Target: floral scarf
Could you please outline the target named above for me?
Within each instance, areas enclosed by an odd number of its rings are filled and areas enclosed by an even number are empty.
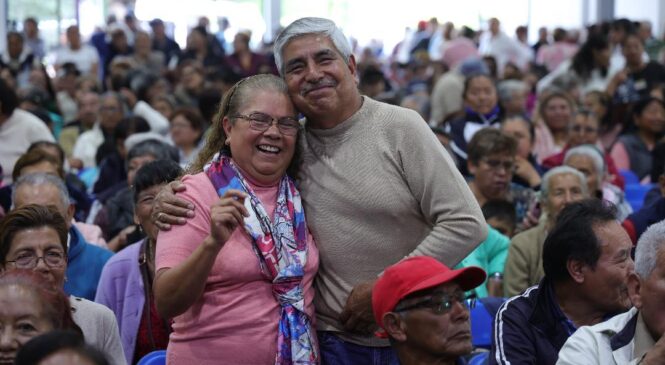
[[[304,296],[302,284],[307,256],[307,234],[306,223],[300,196],[292,179],[285,175],[280,182],[274,217],[272,222],[261,203],[239,170],[228,156],[217,154],[204,170],[221,198],[229,189],[241,190],[249,195],[244,204],[251,216],[244,218],[244,229],[252,239],[252,247],[257,256],[261,270],[266,279],[272,282],[273,293],[282,308],[278,329],[277,352],[275,364],[301,364],[306,365],[319,363],[311,320],[304,311]]]

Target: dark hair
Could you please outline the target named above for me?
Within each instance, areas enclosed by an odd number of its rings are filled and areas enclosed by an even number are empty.
[[[535,128],[532,121],[526,116],[522,114],[523,115],[514,115],[510,117],[508,117],[502,120],[502,125],[509,121],[518,120],[522,121],[527,127],[529,134],[532,143],[535,143]]]
[[[516,154],[517,148],[517,143],[514,138],[494,128],[484,128],[477,132],[472,138],[467,147],[468,161],[474,164],[477,164],[481,158],[490,155],[502,153],[506,153],[512,156]]]
[[[146,120],[142,117],[138,116],[130,116],[122,119],[115,128],[113,134],[114,140],[124,140],[131,135],[137,133],[150,132],[150,126]]]
[[[44,310],[47,317],[55,329],[69,329],[83,336],[82,331],[73,320],[71,307],[68,296],[64,292],[62,288],[57,287],[48,281],[44,280],[42,276],[34,270],[28,269],[14,269],[4,271],[0,276],[0,287],[16,286],[20,286],[30,291],[36,295]]]
[[[46,206],[35,204],[29,204],[13,210],[12,209],[4,218],[0,224],[0,263],[4,263],[12,242],[16,234],[27,229],[33,228],[48,227],[52,228],[56,231],[65,252],[67,252],[68,230],[66,220],[54,206]]]
[[[170,118],[171,123],[178,116],[182,116],[188,121],[191,128],[200,132],[198,137],[194,143],[198,144],[202,138],[207,123],[196,109],[185,107],[177,109],[173,112]]]
[[[38,24],[38,22],[36,18],[34,17],[28,17],[24,19],[24,23],[26,23],[30,22],[34,24],[36,27]]]
[[[567,94],[563,92],[555,91],[548,94],[539,104],[538,112],[540,116],[544,118],[544,112],[546,107],[553,99],[560,98],[565,100],[568,104],[571,109],[572,114],[575,110],[575,104]]]
[[[570,274],[567,269],[567,261],[572,260],[580,261],[594,269],[601,254],[601,247],[594,228],[601,224],[616,221],[616,208],[612,205],[599,199],[586,199],[572,204],[565,207],[558,216],[555,226],[549,233],[544,243],[542,258],[545,276],[554,281],[564,281],[570,279]]]
[[[20,33],[15,31],[10,31],[8,32],[7,33],[7,39],[8,41],[10,37],[14,37],[18,38],[23,44],[24,38],[23,34]]]
[[[60,178],[64,178],[64,171],[62,166],[60,162],[55,157],[40,149],[34,149],[36,150],[29,151],[22,155],[16,162],[12,173],[12,177],[13,181],[17,181],[20,176],[20,173],[24,168],[38,164],[45,161],[50,163],[54,165]]]
[[[506,200],[500,199],[494,199],[486,202],[482,207],[482,212],[485,219],[486,220],[493,218],[508,222],[512,224],[514,229],[516,219],[516,215],[515,208],[514,204]]]
[[[18,352],[15,361],[15,365],[37,365],[45,359],[61,351],[71,351],[96,365],[108,365],[109,363],[103,353],[91,346],[86,344],[82,335],[74,331],[62,330],[56,330],[36,337],[27,342]]]
[[[567,32],[565,29],[561,28],[555,28],[553,32],[553,39],[555,42],[564,41],[567,37]]]
[[[152,161],[142,166],[137,172],[133,182],[134,199],[134,203],[137,203],[139,194],[143,191],[153,186],[173,181],[182,174],[182,170],[178,163],[172,160],[166,159],[160,159],[158,160]]]
[[[219,107],[219,104],[222,98],[222,94],[220,90],[216,88],[204,88],[201,92],[198,97],[198,113],[203,118],[202,125],[200,129],[203,133],[209,126],[212,122],[217,111]],[[200,138],[197,141],[198,144],[200,142]]]
[[[632,108],[632,114],[633,120],[638,117],[642,115],[644,111],[651,103],[655,102],[659,104],[663,107],[665,107],[665,103],[658,99],[650,96],[646,96],[648,97],[642,98],[635,103]]]
[[[178,163],[179,159],[179,155],[177,149],[165,143],[155,139],[149,139],[138,143],[128,151],[126,159],[127,164],[130,160],[134,158],[148,155],[153,156],[155,160],[168,159]]]
[[[43,147],[51,148],[55,148],[58,152],[59,165],[63,165],[65,160],[65,153],[62,147],[57,143],[49,141],[43,140],[41,141],[33,142],[28,148],[27,152],[31,152],[32,150],[39,149],[44,150]]]
[[[496,86],[491,76],[485,73],[473,73],[466,77],[464,84],[463,94],[462,95],[464,99],[466,98],[470,85],[471,81],[475,80],[475,79],[483,77],[488,79],[494,88],[496,93]]]
[[[654,148],[652,152],[652,156],[653,160],[651,174],[651,182],[658,182],[660,176],[665,175],[665,142],[661,141],[661,142],[657,143]]]
[[[629,33],[633,33],[635,30],[635,26],[633,22],[626,18],[620,18],[613,20],[610,24],[610,29],[615,31],[618,30],[622,31],[627,34]]]
[[[609,49],[609,45],[607,40],[604,36],[595,34],[589,36],[586,42],[585,42],[574,56],[571,65],[571,69],[575,71],[578,77],[583,80],[589,80],[592,71],[595,67],[593,52],[598,50]],[[607,75],[608,68],[604,67],[600,69],[600,71],[603,77]]]
[[[640,36],[635,32],[630,32],[632,33],[627,33],[623,40],[621,42],[621,46],[624,47],[629,38],[633,38],[637,39],[642,46],[644,46],[644,42]]]
[[[19,99],[17,95],[13,89],[9,87],[9,86],[4,80],[0,78],[0,113],[6,117],[9,117],[19,105]]]

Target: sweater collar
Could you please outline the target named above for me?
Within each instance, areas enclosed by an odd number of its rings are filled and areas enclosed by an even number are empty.
[[[341,143],[348,138],[357,124],[363,120],[367,120],[376,107],[377,102],[363,95],[363,102],[359,110],[346,120],[332,128],[326,129],[307,128],[308,124],[306,121],[306,137],[312,137],[317,143],[324,144],[328,144],[332,145]]]

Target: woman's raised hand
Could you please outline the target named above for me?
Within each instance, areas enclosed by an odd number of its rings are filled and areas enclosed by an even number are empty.
[[[244,201],[247,196],[247,194],[238,190],[230,189],[211,206],[211,216],[210,220],[211,226],[210,238],[212,239],[210,243],[215,245],[221,248],[229,238],[237,227],[244,225],[244,217],[250,216],[244,205]]]

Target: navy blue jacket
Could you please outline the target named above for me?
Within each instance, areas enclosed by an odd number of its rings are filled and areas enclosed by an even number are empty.
[[[510,364],[514,365],[525,364],[554,365],[558,358],[558,353],[568,338],[570,330],[563,323],[562,318],[557,317],[555,313],[561,313],[553,294],[553,289],[548,279],[544,277],[538,285],[528,289],[520,295],[514,297],[505,302],[499,309],[495,318],[493,338],[490,357],[490,364]]]

